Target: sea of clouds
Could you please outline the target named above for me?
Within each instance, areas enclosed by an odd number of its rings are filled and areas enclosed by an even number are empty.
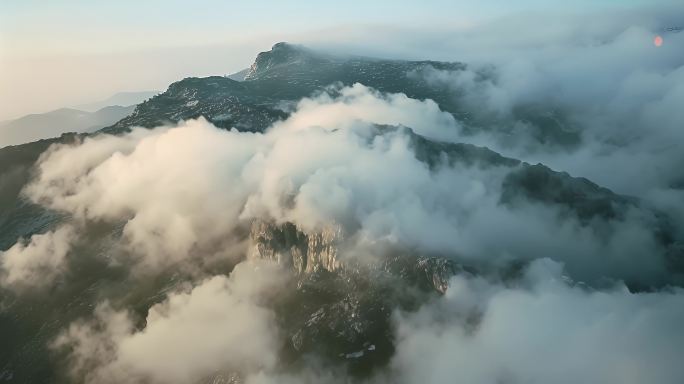
[[[359,84],[331,89],[298,102],[290,117],[259,133],[220,130],[202,118],[155,129],[136,128],[121,136],[97,135],[50,147],[37,162],[35,176],[22,193],[27,200],[65,216],[56,228],[20,241],[0,255],[0,287],[16,294],[44,289],[68,277],[76,259],[102,256],[78,252],[90,227],[108,224],[117,236],[105,262],[125,268],[133,285],[174,268],[193,277],[188,282],[166,292],[142,317],[104,292],[90,315],[65,325],[50,348],[65,359],[71,380],[86,382],[196,383],[218,372],[237,373],[247,383],[351,382],[341,366],[315,360],[305,369],[287,371],[278,353],[285,340],[272,305],[294,277],[291,271],[265,261],[247,260],[249,227],[254,220],[293,225],[310,234],[335,223],[344,233],[346,257],[354,257],[381,244],[449,257],[459,262],[494,270],[518,261],[524,265],[519,277],[511,281],[493,275],[452,277],[446,293],[411,312],[395,309],[392,319],[395,350],[389,365],[363,380],[373,383],[438,383],[457,380],[466,383],[679,383],[684,374],[680,360],[684,352],[684,291],[675,285],[665,252],[653,231],[655,218],[648,209],[661,209],[670,215],[675,234],[682,234],[684,195],[680,166],[683,157],[684,51],[667,47],[684,43],[684,35],[669,35],[660,51],[649,44],[653,32],[639,23],[580,31],[585,22],[572,18],[539,41],[522,33],[516,50],[489,56],[490,64],[474,64],[464,71],[444,72],[428,68],[411,74],[452,92],[456,101],[473,111],[472,120],[460,121],[430,100],[415,100],[400,94],[385,95]],[[416,157],[415,134],[437,141],[474,143],[526,161],[540,162],[642,199],[643,210],[635,208],[620,218],[587,223],[550,205],[529,201],[512,206],[501,203],[503,179],[524,165],[440,164],[432,166]],[[529,105],[557,110],[564,126],[578,134],[579,142],[567,147],[540,143],[516,111]],[[627,288],[626,280],[652,288],[638,292]],[[228,259],[235,268],[221,272],[217,266]],[[526,20],[505,20],[512,29]],[[620,20],[636,20],[635,14]]]

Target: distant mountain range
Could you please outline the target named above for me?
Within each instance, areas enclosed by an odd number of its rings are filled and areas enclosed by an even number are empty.
[[[58,136],[66,132],[86,133],[95,131],[113,124],[132,113],[136,105],[157,94],[156,90],[142,92],[121,92],[101,101],[93,103],[80,105],[73,108],[61,108],[50,112],[27,115],[13,120],[0,122],[0,147],[15,145]]]
[[[0,147],[21,144],[47,138],[58,136],[66,132],[75,132],[79,133],[92,132],[116,122],[133,112],[135,105],[123,106],[114,105],[105,107],[94,112],[89,112],[68,108],[64,108],[41,114],[33,114],[9,121],[0,123]]]
[[[137,91],[133,92],[120,92],[113,95],[106,99],[96,102],[74,106],[73,108],[84,111],[93,112],[108,106],[130,106],[138,104],[160,93],[159,91]]]

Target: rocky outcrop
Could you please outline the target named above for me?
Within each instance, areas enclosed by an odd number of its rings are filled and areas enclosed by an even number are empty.
[[[268,51],[260,53],[243,78],[237,81],[232,77],[214,76],[203,78],[187,78],[171,84],[166,91],[138,105],[133,114],[102,130],[108,133],[122,133],[134,126],[153,127],[203,116],[218,127],[227,129],[236,128],[241,131],[262,131],[276,121],[288,116],[282,109],[283,102],[292,102],[311,95],[335,83],[349,85],[360,83],[383,92],[401,92],[412,98],[436,100],[445,111],[456,112],[448,92],[436,90],[424,81],[406,76],[410,72],[426,66],[443,69],[453,70],[464,68],[464,64],[443,62],[392,60],[332,55],[288,43],[277,43]]]
[[[305,64],[310,65],[323,60],[322,56],[302,46],[290,44],[285,42],[279,42],[274,45],[270,51],[262,52],[258,54],[254,62],[250,67],[248,72],[243,79],[248,80],[252,80],[266,76],[268,72],[282,66],[293,65],[300,65]]]
[[[372,263],[360,263],[356,260],[345,260],[340,257],[340,248],[344,239],[342,228],[337,225],[332,225],[313,233],[306,233],[290,222],[280,225],[262,221],[254,221],[251,225],[249,258],[270,260],[292,269],[300,278],[319,273],[336,273],[348,276],[354,274],[374,277],[375,281],[389,278],[402,280],[404,284],[444,294],[448,288],[449,282],[452,276],[466,271],[454,261],[444,257],[427,257],[399,250],[395,252],[389,251],[386,258]]]
[[[338,269],[341,264],[338,258],[339,251],[338,246],[342,240],[342,229],[338,226],[332,224],[317,232],[310,234],[305,233],[291,223],[280,225],[256,220],[252,225],[250,238],[252,243],[248,257],[271,260],[285,266],[291,267],[298,274],[315,272],[322,270],[332,272]]]

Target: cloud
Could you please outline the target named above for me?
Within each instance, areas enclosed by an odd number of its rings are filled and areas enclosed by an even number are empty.
[[[66,224],[53,231],[34,235],[27,241],[21,239],[13,246],[4,252],[0,252],[0,285],[15,290],[21,290],[29,288],[41,288],[50,285],[67,269],[67,257],[72,244],[76,241],[77,237],[73,226]]]
[[[38,166],[38,178],[25,189],[25,194],[33,201],[52,209],[70,213],[80,221],[124,222],[123,237],[126,249],[137,256],[141,269],[154,270],[184,261],[200,262],[214,252],[221,258],[240,241],[231,235],[255,219],[293,221],[309,231],[333,221],[343,222],[353,230],[359,227],[365,216],[373,215],[371,201],[361,201],[365,196],[348,195],[358,193],[377,195],[368,197],[379,203],[388,198],[390,203],[402,198],[400,189],[417,187],[431,178],[427,167],[416,160],[403,133],[368,129],[372,123],[414,125],[418,131],[436,135],[453,135],[458,129],[453,117],[439,110],[434,102],[413,100],[401,94],[384,95],[358,84],[347,88],[332,88],[314,98],[301,101],[290,119],[278,124],[265,135],[219,130],[202,119],[186,122],[175,128],[138,129],[127,135],[89,137],[74,145],[54,145],[42,156]],[[406,171],[412,170],[420,174],[388,179],[397,189],[379,188],[381,179],[371,176],[387,167],[387,160],[403,162]],[[342,178],[342,184],[325,186],[328,178]],[[353,191],[347,182],[356,182],[361,190]],[[349,167],[344,163],[358,155],[358,159]],[[417,196],[409,196],[414,205],[420,203]],[[376,226],[386,226],[376,214]],[[359,217],[355,216],[352,205],[358,205]],[[302,148],[301,153],[295,153],[292,148]],[[366,168],[375,163],[376,169]]]
[[[559,264],[546,260],[540,260],[533,263],[527,271],[520,286],[511,287],[479,278],[454,277],[445,296],[414,313],[397,315],[397,350],[391,365],[393,382],[416,382],[437,383],[457,379],[464,383],[548,383],[600,382],[605,383],[677,383],[684,373],[677,359],[682,353],[683,340],[678,329],[684,317],[684,293],[680,288],[669,292],[632,294],[621,284],[603,292],[568,283]]]
[[[134,130],[131,134],[118,137],[102,135],[85,139],[82,144],[51,147],[43,156],[39,166],[40,178],[26,188],[26,194],[36,202],[52,209],[68,212],[80,221],[124,222],[123,233],[126,248],[138,256],[141,268],[150,270],[162,268],[202,253],[207,260],[213,251],[225,257],[237,242],[230,234],[237,224],[240,205],[234,202],[244,199],[245,191],[239,180],[243,165],[253,154],[257,137],[253,135],[220,131],[201,120],[189,122],[179,129]]]
[[[346,372],[347,365],[306,356],[295,364],[283,359],[289,336],[277,305],[288,288],[287,273],[270,264],[243,262],[227,277],[203,266],[219,261],[239,262],[247,255],[248,230],[253,221],[293,225],[310,234],[332,226],[340,228],[340,257],[382,257],[386,249],[424,256],[445,256],[483,273],[453,277],[444,297],[434,297],[413,311],[394,310],[391,334],[395,349],[388,366],[373,372],[368,382],[441,382],[459,380],[466,383],[629,382],[674,383],[684,375],[677,358],[683,354],[679,326],[684,318],[682,289],[668,287],[682,282],[671,262],[679,262],[663,242],[680,240],[684,224],[679,177],[682,66],[679,34],[670,36],[660,50],[650,44],[652,33],[665,19],[662,12],[651,12],[642,20],[632,11],[612,19],[603,14],[541,18],[509,18],[478,26],[424,48],[472,60],[466,71],[444,72],[427,69],[410,74],[452,93],[458,106],[470,113],[455,118],[428,100],[414,100],[402,94],[383,94],[362,85],[333,86],[292,106],[291,116],[262,133],[219,130],[202,118],[149,130],[137,128],[122,136],[96,135],[73,144],[53,146],[39,160],[36,177],[23,193],[33,202],[71,216],[75,229],[101,223],[121,236],[113,256],[133,274],[152,274],[151,285],[162,271],[202,270],[139,317],[114,292],[103,289],[92,317],[73,322],[54,342],[55,353],[64,353],[73,380],[89,382],[193,382],[239,376],[247,383],[344,382],[359,380]],[[506,190],[507,176],[526,168],[526,164],[468,161],[471,151],[439,153],[433,162],[423,161],[418,134],[434,140],[475,143],[530,162],[539,161],[644,199],[674,217],[674,239],[663,240],[661,215],[641,206],[616,206],[617,216],[580,218],[576,212],[553,202],[535,201],[519,190]],[[57,229],[16,245],[1,256],[6,277],[15,269],[13,285],[37,280],[32,258],[56,276],[65,272],[64,257],[45,258],[53,244],[71,244]],[[431,143],[426,150],[432,153],[449,148],[445,143]],[[586,197],[583,190],[571,190],[571,199]],[[643,288],[649,292],[633,293],[626,286]],[[512,202],[501,198],[505,193],[514,194]]]
[[[350,246],[388,243],[423,252],[445,255],[473,264],[496,264],[547,257],[565,262],[575,278],[593,280],[606,276],[633,280],[648,285],[669,281],[662,247],[653,235],[654,215],[634,208],[619,219],[581,223],[574,214],[566,215],[556,206],[529,202],[524,198],[514,206],[501,204],[503,178],[521,166],[473,163],[466,152],[452,164],[446,160],[432,166],[418,159],[412,131],[376,124],[416,124],[416,131],[434,137],[458,134],[454,119],[440,111],[433,103],[413,100],[401,95],[385,95],[359,85],[347,88],[333,88],[313,98],[301,100],[290,118],[276,124],[266,134],[219,130],[203,119],[184,122],[175,128],[137,129],[125,136],[95,136],[77,144],[54,146],[40,159],[38,178],[24,190],[28,198],[49,208],[69,213],[78,220],[123,223],[122,247],[135,258],[138,271],[153,271],[180,264],[193,268],[213,260],[240,259],[244,253],[244,232],[254,220],[279,223],[291,222],[309,234],[331,225],[339,225]]]
[[[684,34],[667,33],[669,47],[656,48],[651,41],[677,14],[681,18],[681,9],[653,8],[623,11],[620,18],[605,19],[602,12],[582,14],[583,19],[571,15],[563,21],[550,16],[541,23],[534,15],[500,19],[488,30],[477,28],[454,40],[448,39],[454,50],[466,56],[469,69],[449,72],[428,69],[410,74],[453,93],[459,106],[468,112],[471,137],[459,139],[487,146],[502,153],[533,163],[541,162],[553,168],[588,178],[620,193],[635,195],[659,203],[652,195],[675,192],[681,199],[681,175],[676,168],[684,159],[679,145],[684,139],[680,124],[682,112],[678,106],[684,103],[684,55],[679,47],[684,43]],[[501,49],[482,49],[490,44],[499,44]],[[504,34],[506,29],[515,29],[516,33]]]
[[[684,14],[676,5],[583,10],[574,3],[555,13],[544,11],[471,21],[445,26],[349,26],[333,39],[340,45],[367,45],[355,53],[464,61],[468,69],[452,72],[427,69],[409,74],[453,95],[457,118],[444,112],[431,100],[414,100],[402,94],[384,94],[360,85],[331,87],[292,106],[292,115],[263,134],[221,130],[201,119],[118,136],[96,135],[72,144],[51,147],[39,161],[35,180],[24,192],[30,201],[66,216],[69,223],[22,240],[0,254],[0,286],[17,291],[54,286],[56,281],[78,286],[83,279],[68,273],[96,270],[105,277],[74,296],[64,286],[45,299],[47,310],[36,316],[34,298],[3,302],[2,315],[27,327],[39,316],[41,337],[68,323],[41,316],[68,301],[96,305],[93,313],[65,327],[52,345],[71,381],[164,383],[242,380],[250,384],[283,383],[337,383],[363,381],[347,372],[348,363],[305,355],[294,363],[288,349],[293,316],[282,309],[282,296],[308,288],[340,289],[312,279],[294,289],[287,273],[272,264],[241,262],[229,276],[219,274],[245,258],[251,222],[292,223],[309,234],[331,226],[340,228],[339,257],[381,257],[393,251],[423,256],[446,256],[479,273],[453,276],[444,296],[435,296],[410,311],[395,309],[387,335],[394,347],[389,364],[372,371],[367,383],[459,382],[470,383],[678,383],[684,375],[681,365],[684,295],[677,269],[678,255],[664,245],[684,239],[683,177],[680,172],[684,94],[684,34],[664,33],[663,27],[677,25]],[[532,163],[540,162],[641,199],[640,207],[615,206],[618,216],[581,218],[570,208],[529,198],[522,189],[507,189],[508,176],[525,165],[447,160],[449,156],[470,156],[457,151],[424,161],[415,133],[438,141],[475,143]],[[71,265],[77,260],[100,257],[116,266],[109,270]],[[664,35],[665,43],[658,49],[651,42],[656,32]],[[167,290],[178,274],[186,284]],[[362,297],[362,293],[332,292],[343,297]],[[315,33],[308,38],[330,40],[330,34]],[[427,149],[436,152],[448,147],[441,143]],[[569,199],[586,197],[573,188]],[[121,266],[138,280],[118,274]],[[35,339],[21,349],[34,351]],[[218,68],[224,60],[201,65]],[[79,310],[67,305],[68,318]]]
[[[529,265],[520,278],[505,283],[479,276],[458,275],[453,277],[445,295],[423,305],[414,312],[396,311],[393,317],[395,350],[388,367],[377,372],[363,382],[378,384],[387,383],[442,383],[455,380],[468,384],[503,383],[569,383],[585,382],[618,383],[678,383],[684,372],[678,358],[684,351],[679,325],[684,318],[684,291],[677,289],[647,293],[631,293],[622,283],[599,291],[575,282],[566,276],[562,265],[548,259],[540,259]],[[252,384],[285,383],[343,383],[356,380],[338,367],[312,364],[290,373],[260,372],[249,375],[246,382]]]
[[[87,383],[139,382],[144,383],[183,383],[194,382],[221,372],[250,372],[273,368],[277,361],[279,337],[274,314],[266,305],[268,298],[276,294],[287,281],[288,273],[272,263],[246,262],[237,265],[229,277],[218,275],[200,282],[196,286],[169,293],[165,300],[149,309],[142,329],[137,329],[132,315],[125,310],[115,310],[107,301],[98,305],[92,319],[74,322],[52,343],[56,351],[66,351],[72,378]]]
[[[575,383],[580,382],[623,383],[678,383],[684,372],[678,359],[684,351],[683,338],[678,330],[684,317],[684,292],[680,288],[648,293],[632,293],[621,283],[598,291],[566,277],[563,265],[547,259],[540,259],[530,264],[519,279],[504,282],[479,276],[457,275],[451,279],[445,295],[411,312],[396,311],[392,319],[395,350],[388,366],[363,381],[374,384],[393,383],[442,383],[455,380],[467,384],[504,383]],[[288,383],[343,383],[358,380],[334,364],[323,366],[313,363],[292,372],[284,373],[261,371],[247,376],[246,384]]]
[[[336,85],[329,86],[326,91],[309,98],[304,98],[298,102],[294,113],[284,122],[275,126],[283,130],[299,130],[314,127],[323,127],[329,129],[335,129],[346,128],[359,121],[370,122],[383,125],[401,125],[410,127],[417,133],[432,139],[456,141],[462,128],[452,115],[441,110],[437,103],[429,99],[425,100],[412,99],[401,93],[383,94],[362,84],[357,83],[347,87]]]

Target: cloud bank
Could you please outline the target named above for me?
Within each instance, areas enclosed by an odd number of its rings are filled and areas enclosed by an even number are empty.
[[[566,15],[564,20],[544,13],[544,22],[533,15],[499,20],[488,28],[476,28],[448,41],[453,47],[442,47],[445,52],[459,52],[470,65],[467,70],[450,72],[429,70],[411,74],[453,92],[456,102],[468,111],[475,133],[470,140],[514,157],[535,163],[540,162],[598,182],[619,192],[643,197],[659,204],[665,195],[681,197],[681,173],[676,170],[682,159],[681,105],[684,101],[683,83],[684,65],[684,34],[666,32],[666,28],[683,15],[681,8],[653,7],[636,11],[623,11],[619,17],[606,18],[604,13],[582,14],[575,17]],[[656,34],[663,34],[668,44],[658,48],[651,42]],[[485,50],[489,42],[504,45],[504,49]],[[504,34],[506,29],[517,33]],[[632,166],[620,166],[628,161]]]
[[[157,284],[170,271],[192,276],[145,304],[130,309],[127,301],[102,289],[93,312],[65,328],[53,343],[55,355],[64,358],[71,381],[165,383],[219,380],[252,383],[338,383],[362,380],[347,371],[348,362],[305,356],[306,366],[284,359],[292,335],[286,334],[279,303],[290,289],[310,289],[279,266],[244,260],[249,251],[249,229],[254,221],[293,225],[309,235],[334,224],[342,233],[340,257],[379,259],[396,250],[414,255],[443,257],[470,268],[451,278],[444,296],[427,296],[426,302],[409,309],[390,308],[393,349],[388,363],[362,379],[371,383],[437,383],[457,379],[465,383],[631,382],[676,383],[681,379],[683,300],[676,248],[684,227],[680,164],[682,76],[681,36],[671,34],[661,49],[651,45],[652,32],[667,20],[662,11],[642,17],[628,11],[617,18],[547,18],[542,31],[526,17],[474,28],[453,40],[441,38],[439,46],[452,49],[470,62],[466,71],[446,72],[425,68],[409,75],[446,90],[464,113],[453,117],[428,100],[415,100],[400,94],[383,94],[359,84],[348,87],[333,86],[294,105],[290,117],[261,134],[219,130],[203,119],[181,122],[177,126],[135,130],[122,136],[99,135],[51,148],[38,161],[36,177],[23,193],[30,201],[70,217],[63,226],[21,241],[1,255],[0,282],[4,288],[47,286],[65,274],[80,231],[102,225],[118,240],[104,258],[131,276],[127,284]],[[543,163],[641,198],[641,203],[622,206],[616,217],[584,217],[559,203],[532,198],[521,191],[505,189],[510,176],[528,166],[514,162],[470,161],[468,152],[448,151],[449,142],[481,144],[516,158]],[[420,136],[444,142],[430,144],[442,151],[430,161],[421,156]],[[507,35],[507,50],[491,49],[503,33]],[[665,216],[672,232],[659,232]],[[512,204],[501,197],[513,193]]]
[[[196,286],[169,293],[164,301],[151,307],[148,311],[143,329],[136,329],[131,313],[113,309],[108,302],[99,304],[94,312],[94,319],[73,322],[53,343],[53,349],[68,352],[68,360],[72,377],[80,379],[87,383],[114,383],[118,382],[155,383],[182,383],[195,382],[218,372],[247,372],[272,368],[276,363],[278,348],[278,332],[273,312],[265,306],[264,299],[274,291],[280,289],[287,280],[286,272],[271,263],[240,263],[228,277],[218,275],[200,282]]]
[[[126,307],[102,301],[91,316],[72,323],[53,343],[54,350],[67,360],[71,379],[90,382],[180,383],[230,377],[249,383],[292,382],[343,382],[354,379],[341,367],[318,361],[320,369],[287,367],[278,353],[286,342],[268,296],[278,301],[290,273],[270,264],[239,263],[247,253],[245,234],[253,220],[294,224],[305,233],[315,233],[334,222],[344,233],[342,257],[371,253],[383,244],[421,254],[444,255],[460,262],[496,270],[512,263],[532,261],[520,278],[457,276],[451,279],[445,296],[422,305],[414,312],[396,311],[392,321],[396,349],[387,367],[366,380],[373,382],[441,382],[456,376],[468,383],[578,381],[671,383],[682,373],[675,361],[683,344],[672,337],[683,317],[681,289],[634,294],[615,278],[648,284],[670,282],[665,252],[655,237],[648,212],[632,207],[620,218],[585,222],[553,205],[522,198],[517,205],[502,204],[503,179],[523,166],[449,161],[445,153],[436,165],[419,159],[414,131],[378,124],[411,125],[427,137],[467,137],[457,122],[430,102],[411,100],[402,95],[384,95],[360,85],[334,89],[300,102],[289,119],[277,123],[264,134],[219,130],[202,118],[152,130],[136,129],[122,136],[94,135],[74,144],[52,146],[41,158],[36,179],[24,192],[32,201],[69,215],[77,228],[100,222],[120,225],[119,263],[131,263],[131,273],[154,276],[169,268],[186,268],[227,259],[239,264],[228,277],[212,274],[166,294],[162,301],[151,306],[140,322]],[[3,267],[13,283],[33,278],[35,266],[52,265],[54,277],[65,272],[62,260],[69,251],[69,231],[62,229],[34,237],[28,246],[19,244],[8,251],[10,255],[30,249],[58,249],[57,257],[45,260],[45,253],[26,253],[18,264],[7,258]]]
[[[540,259],[531,264],[517,283],[513,286],[479,277],[453,276],[446,295],[410,313],[396,312],[393,319],[397,348],[388,368],[363,382],[376,384],[387,383],[442,383],[455,380],[468,384],[501,383],[573,383],[591,381],[606,383],[677,383],[684,373],[677,361],[682,352],[679,324],[684,318],[682,289],[675,289],[667,292],[632,294],[620,283],[604,291],[596,291],[571,281],[563,273],[562,265],[547,259]],[[313,367],[294,374],[276,374],[263,371],[247,376],[246,384],[290,383],[345,383],[352,378],[325,368]]]
[[[467,155],[453,164],[446,160],[434,167],[418,159],[412,131],[376,125],[380,124],[417,125],[416,132],[431,136],[459,134],[453,118],[440,111],[433,102],[412,100],[402,95],[382,95],[361,85],[333,90],[300,102],[292,117],[275,125],[265,134],[218,130],[203,119],[185,122],[174,128],[138,129],[129,134],[117,137],[102,135],[84,139],[81,144],[53,146],[40,158],[38,178],[24,191],[30,199],[49,208],[69,213],[82,223],[103,221],[122,224],[122,249],[132,256],[139,272],[159,270],[174,265],[195,266],[244,254],[244,232],[254,220],[293,223],[306,232],[313,233],[333,223],[340,226],[351,243],[359,244],[388,243],[479,264],[494,264],[548,257],[565,262],[576,278],[594,280],[604,277],[628,279],[647,284],[668,281],[664,252],[653,231],[655,217],[646,211],[628,210],[623,218],[583,223],[576,216],[564,214],[557,206],[528,201],[524,196],[516,206],[501,204],[504,176],[521,167],[486,164],[472,165]]]
[[[77,239],[73,226],[66,224],[55,230],[42,234],[33,235],[28,241],[20,241],[6,251],[0,253],[0,285],[15,290],[47,286],[66,271],[67,255],[73,242]]]
[[[479,278],[454,277],[445,296],[414,313],[397,315],[397,352],[392,363],[398,382],[415,382],[440,383],[456,378],[465,383],[521,382],[532,383],[572,383],[594,381],[605,383],[677,383],[684,373],[676,361],[681,352],[681,333],[677,329],[684,316],[682,308],[684,293],[680,288],[669,292],[633,294],[620,284],[606,291],[595,291],[579,285],[568,284],[559,264],[543,259],[533,263],[526,272],[520,285],[511,287]]]

